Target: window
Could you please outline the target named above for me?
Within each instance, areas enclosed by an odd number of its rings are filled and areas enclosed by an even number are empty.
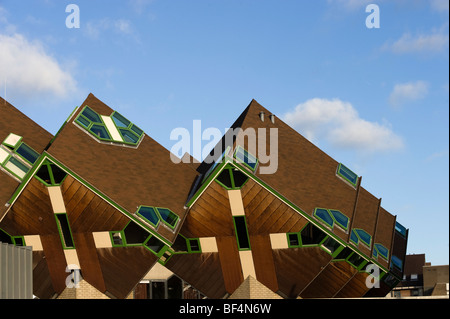
[[[47,160],[46,160],[38,170],[35,176],[37,179],[41,181],[44,185],[49,186],[57,186],[61,185],[67,175],[67,173],[59,167],[51,162]]]
[[[81,113],[78,116],[75,121],[79,125],[100,140],[134,145],[138,144],[143,134],[143,131],[120,114],[115,112],[110,116],[104,116],[98,114],[88,106],[85,106]]]
[[[410,279],[413,281],[417,281],[418,279],[418,274],[411,274]]]
[[[153,207],[142,206],[138,209],[137,214],[139,215],[155,227],[157,227],[159,223],[159,217],[156,211]]]
[[[38,158],[39,158],[40,154],[35,151],[25,143],[21,143],[21,145],[16,149],[16,153],[21,156],[21,157],[27,161],[32,165],[35,163]]]
[[[65,249],[75,248],[70,228],[68,219],[66,213],[61,213],[63,214],[55,214],[55,216],[63,247]]]
[[[403,267],[403,263],[401,259],[394,255],[392,255],[391,260],[391,268],[398,269],[396,270],[402,271]]]
[[[370,247],[371,246],[371,242],[372,236],[364,230],[362,229],[353,229],[351,235],[350,240],[357,245],[358,245],[360,241],[366,245]]]
[[[120,232],[110,232],[111,236],[113,247],[116,246],[124,246],[125,244],[124,240],[122,239],[124,238],[122,234],[122,232],[118,231]]]
[[[334,258],[337,260],[345,260],[349,257],[352,252],[353,254],[353,250],[347,247],[344,248],[344,249],[339,252],[339,254]]]
[[[328,226],[331,228],[333,228],[335,224],[336,224],[345,230],[347,230],[349,222],[349,218],[340,212],[340,211],[332,209],[316,208],[314,211],[313,215],[323,222]]]
[[[407,232],[406,228],[402,225],[400,223],[396,222],[395,227],[396,232],[403,236],[404,237],[406,237],[406,232]]]
[[[197,238],[190,238],[192,239],[188,239],[189,247],[189,252],[198,253],[196,252],[201,252],[200,243],[199,239]]]
[[[334,220],[333,219],[330,215],[328,211],[328,210],[320,208],[316,208],[314,212],[314,215],[320,219],[322,221],[332,228],[334,224]]]
[[[235,231],[239,250],[248,250],[250,249],[250,245],[245,216],[234,216]]]
[[[133,221],[130,221],[126,227],[124,228],[123,232],[125,236],[126,244],[129,245],[139,245],[143,244],[150,235],[149,233]]]
[[[358,268],[358,269],[366,262],[364,258],[355,252],[349,257],[348,257],[347,261],[356,268]]]
[[[161,221],[170,228],[174,229],[179,219],[178,215],[174,214],[170,209],[164,208],[158,207],[158,208],[146,206],[140,206],[137,211],[137,215],[141,217],[146,221],[156,228],[157,228],[160,222]]]
[[[5,231],[0,228],[0,242],[11,244],[13,244],[13,240],[11,236]]]
[[[157,208],[158,214],[159,212],[160,217],[166,225],[167,225],[171,228],[174,229],[179,218],[178,216],[168,209],[166,208]]]
[[[347,230],[349,222],[349,218],[339,211],[338,210],[330,209],[329,212],[331,213],[334,220],[339,226],[346,230]]]
[[[388,259],[389,251],[386,247],[379,243],[375,243],[374,246],[374,252],[373,250],[374,257],[378,257],[378,255],[379,255],[387,261]]]
[[[228,189],[239,189],[245,184],[248,179],[248,177],[238,169],[228,165],[223,170],[216,179],[216,181],[224,187]]]
[[[292,248],[299,247],[300,247],[300,241],[299,234],[297,233],[289,233],[287,234],[288,242],[288,246]]]
[[[301,234],[301,238],[302,246],[309,245],[318,245],[325,239],[326,235],[324,232],[317,227],[310,223],[309,223],[302,229]]]
[[[323,248],[333,256],[339,251],[342,246],[341,247],[340,243],[333,239],[332,237],[328,236],[323,242],[321,245]]]
[[[337,174],[337,175],[341,177],[348,182],[353,186],[356,187],[358,176],[352,171],[344,165],[341,162],[338,167]]]
[[[159,254],[165,246],[166,245],[157,238],[158,237],[152,236],[144,243],[145,247],[146,247],[156,254]]]
[[[17,159],[14,157],[10,157],[3,166],[6,169],[15,176],[19,178],[19,179],[23,179],[28,172],[30,168],[22,162]]]
[[[217,165],[221,163],[223,159],[228,153],[231,148],[228,146],[218,159],[214,162],[205,174],[202,180],[202,184],[204,182],[211,173],[215,169]]]
[[[252,170],[252,172],[255,172],[257,167],[258,161],[258,159],[240,146],[238,146],[235,151],[234,156],[236,160],[242,163],[246,166]]]

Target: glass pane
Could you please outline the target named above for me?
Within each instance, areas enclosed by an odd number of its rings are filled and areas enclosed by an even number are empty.
[[[48,165],[45,165],[45,164],[41,166],[36,175],[43,181],[48,184],[52,184],[51,183],[50,175],[48,169]]]
[[[94,111],[88,107],[86,107],[83,111],[82,113],[83,115],[84,116],[91,121],[97,123],[102,123],[102,122],[98,114]]]
[[[76,121],[79,125],[80,124],[86,128],[88,128],[91,123],[91,122],[82,116],[79,116]]]
[[[296,233],[294,234],[288,234],[289,244],[289,246],[298,246],[300,245],[299,240],[298,234]]]
[[[20,178],[26,177],[25,176],[29,169],[27,166],[20,161],[13,157],[10,157],[10,158],[4,166]]]
[[[139,136],[140,136],[144,133],[143,132],[140,128],[133,124],[131,127],[131,130],[137,134]]]
[[[301,232],[301,235],[302,245],[317,245],[325,238],[326,234],[318,228],[310,223],[306,226],[305,226]]]
[[[153,207],[149,207],[143,206],[139,208],[138,213],[140,215],[156,227],[159,223],[159,218],[154,208]]]
[[[341,245],[335,240],[329,236],[323,243],[322,245],[329,250],[332,255]]]
[[[247,230],[245,218],[244,216],[236,216],[235,218],[234,216],[235,225],[235,229],[238,242],[239,249],[249,249],[250,245]]]
[[[37,159],[38,159],[39,155],[39,153],[35,152],[32,148],[27,145],[23,143],[22,143],[18,149],[17,148],[16,153],[20,155],[31,163],[34,164]]]
[[[67,175],[66,172],[57,166],[53,164],[50,165],[51,168],[55,184],[61,184],[61,183]]]
[[[348,262],[355,266],[355,267],[359,267],[361,264],[361,263],[365,261],[363,257],[356,253],[354,253],[348,258]]]
[[[144,244],[154,252],[158,254],[162,249],[165,245],[159,239],[154,236],[153,236]]]
[[[349,248],[347,247],[343,249],[335,258],[336,259],[346,259],[353,251]]]
[[[115,112],[112,117],[113,120],[118,127],[128,128],[131,122],[120,114],[116,112]]]
[[[248,179],[248,177],[238,169],[233,169],[232,171],[234,183],[234,186],[237,188],[241,188]]]
[[[355,231],[362,242],[369,246],[371,245],[371,235],[369,234],[365,231],[361,229],[355,229]]]
[[[401,235],[406,236],[406,228],[402,225],[400,223],[396,222],[395,229],[395,230],[401,234]]]
[[[158,211],[162,219],[173,228],[175,226],[178,219],[178,216],[172,212],[168,209],[164,208],[157,208]]]
[[[139,141],[139,137],[134,134],[127,129],[120,129],[120,131],[125,141],[131,143],[137,143]]]
[[[252,170],[255,170],[256,168],[257,162],[257,158],[252,155],[245,150],[241,147],[238,147],[235,154],[236,159],[243,163],[247,164]]]
[[[131,222],[125,227],[124,232],[127,245],[130,244],[143,244],[150,234],[145,230],[135,223]]]
[[[355,232],[355,230],[352,230],[350,238],[350,240],[356,244],[360,243],[359,242],[359,240]]]
[[[376,244],[374,245],[379,254],[386,259],[388,259],[389,250],[387,248],[380,244]]]
[[[348,227],[349,222],[349,218],[339,211],[335,210],[330,210],[335,220],[339,225],[345,229],[349,228]]]
[[[114,232],[116,233],[112,233],[113,243],[113,245],[121,246],[123,245],[123,241],[122,236],[120,232]]]
[[[228,169],[224,169],[219,175],[217,178],[217,180],[225,186],[229,188],[232,188],[230,173],[230,170]]]
[[[111,138],[108,133],[105,127],[101,125],[93,125],[90,130],[91,130],[92,134],[93,133],[100,138],[105,139],[111,139]]]
[[[61,232],[62,238],[64,245],[65,248],[73,248],[74,246],[71,233],[70,228],[66,214],[56,214],[56,216],[60,232]]]
[[[199,240],[197,239],[189,239],[189,241],[192,253],[193,252],[199,252],[200,250]]]
[[[331,227],[333,227],[334,222],[332,218],[328,212],[328,210],[324,209],[317,208],[314,213],[314,215]]]
[[[340,164],[339,170],[339,174],[353,184],[356,184],[358,176],[348,168],[342,164]]]

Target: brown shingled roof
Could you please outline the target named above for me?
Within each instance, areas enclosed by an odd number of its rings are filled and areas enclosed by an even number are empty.
[[[130,213],[135,213],[139,205],[162,207],[168,208],[183,219],[185,214],[185,205],[189,192],[197,174],[188,164],[181,163],[177,164],[172,162],[170,158],[170,152],[146,134],[137,148],[126,147],[98,142],[77,126],[73,122],[76,117],[85,105],[87,105],[101,115],[111,115],[113,110],[94,96],[92,93],[87,98],[60,132],[48,150],[49,154],[53,156],[63,164],[98,190]],[[170,241],[174,240],[175,234],[167,233],[161,234]]]

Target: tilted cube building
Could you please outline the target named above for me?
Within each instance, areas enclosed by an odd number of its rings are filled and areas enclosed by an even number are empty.
[[[208,298],[222,298],[232,295],[248,277],[284,298],[338,298],[372,296],[385,296],[402,278],[408,230],[381,206],[381,200],[362,187],[362,178],[326,154],[253,99],[203,163],[197,163],[188,155],[178,162],[173,160],[172,154],[129,120],[90,94],[80,107],[76,108],[54,137],[4,100],[0,101],[0,241],[21,246],[33,246],[33,293],[40,298],[53,298],[61,295],[68,286],[71,271],[80,271],[83,279],[98,291],[112,298],[126,298],[155,264],[165,267]]]

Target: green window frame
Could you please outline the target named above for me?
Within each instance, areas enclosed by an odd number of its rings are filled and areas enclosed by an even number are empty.
[[[301,238],[299,233],[286,233],[287,237],[288,247],[291,248],[296,248],[301,247]]]
[[[227,146],[225,150],[218,159],[214,162],[205,174],[202,180],[202,184],[207,178],[214,170],[224,159],[229,152],[229,150],[232,148],[229,146]]]
[[[143,218],[153,226],[156,228],[158,227],[160,220],[159,216],[155,208],[150,206],[144,206],[140,205],[136,213],[141,217]]]
[[[25,143],[21,142],[19,146],[15,149],[15,153],[30,164],[31,165],[33,165],[39,157],[41,155]]]
[[[256,171],[258,164],[258,158],[250,153],[242,147],[238,145],[235,150],[234,155],[233,155],[236,160],[241,163],[248,168],[254,173]]]
[[[172,230],[176,227],[179,220],[179,216],[174,213],[169,209],[167,208],[157,207],[156,209],[158,213],[160,218],[163,222],[165,224],[171,228]]]
[[[68,217],[66,213],[57,213],[59,214],[55,214],[55,219],[57,224],[58,230],[63,248],[64,249],[75,249],[75,245],[72,234]]]
[[[361,270],[368,262],[365,258],[356,252],[354,252],[348,256],[346,260],[349,264],[358,270]]]
[[[162,207],[157,207],[147,206],[141,205],[136,212],[136,214],[147,222],[151,225],[156,229],[157,229],[161,221],[167,226],[171,229],[174,230],[178,224],[180,217],[170,210],[170,209]]]
[[[249,237],[246,219],[245,215],[240,215],[242,216],[233,216],[233,220],[235,229],[235,233],[238,245],[238,250],[241,251],[251,250],[250,240]]]
[[[358,175],[351,170],[347,167],[341,163],[339,163],[337,171],[337,175],[341,177],[348,182],[354,187],[356,187],[358,179]]]
[[[117,112],[114,112],[110,117],[118,132],[122,138],[122,140],[113,140],[111,133],[108,129],[101,116],[87,105],[86,105],[74,121],[76,123],[98,139],[102,141],[112,142],[136,146],[142,138],[144,132],[137,126]]]
[[[113,247],[124,247],[127,245],[126,242],[125,236],[123,232],[124,231],[109,231],[110,235],[111,243]]]
[[[378,256],[382,257],[384,260],[388,261],[389,257],[389,249],[388,249],[383,245],[379,243],[375,243],[374,246],[373,252],[373,256],[376,258],[378,258]]]
[[[46,159],[42,164],[37,170],[34,176],[37,179],[42,183],[47,186],[61,186],[68,174],[61,168],[57,165]]]
[[[372,237],[368,232],[362,229],[358,228],[354,228],[351,233],[350,240],[352,242],[357,245],[361,242],[369,247],[371,247]]]
[[[223,187],[229,190],[236,189],[241,189],[245,184],[248,181],[249,177],[243,173],[237,168],[234,167],[230,165],[226,165],[225,167],[220,174],[216,177],[215,181],[221,185]]]
[[[191,253],[201,253],[201,246],[199,238],[191,238],[187,239],[188,248],[188,252]]]
[[[9,156],[4,162],[2,166],[5,169],[11,174],[15,177],[22,181],[23,179],[29,171],[31,169],[27,165],[15,157],[13,156]],[[23,172],[23,176],[19,176],[16,172],[12,171],[8,166],[9,163],[17,168],[21,171]]]
[[[337,225],[341,228],[346,231],[348,230],[349,220],[349,219],[346,215],[339,211],[334,209],[316,208],[315,209],[313,215],[328,226],[333,229],[335,225]]]

